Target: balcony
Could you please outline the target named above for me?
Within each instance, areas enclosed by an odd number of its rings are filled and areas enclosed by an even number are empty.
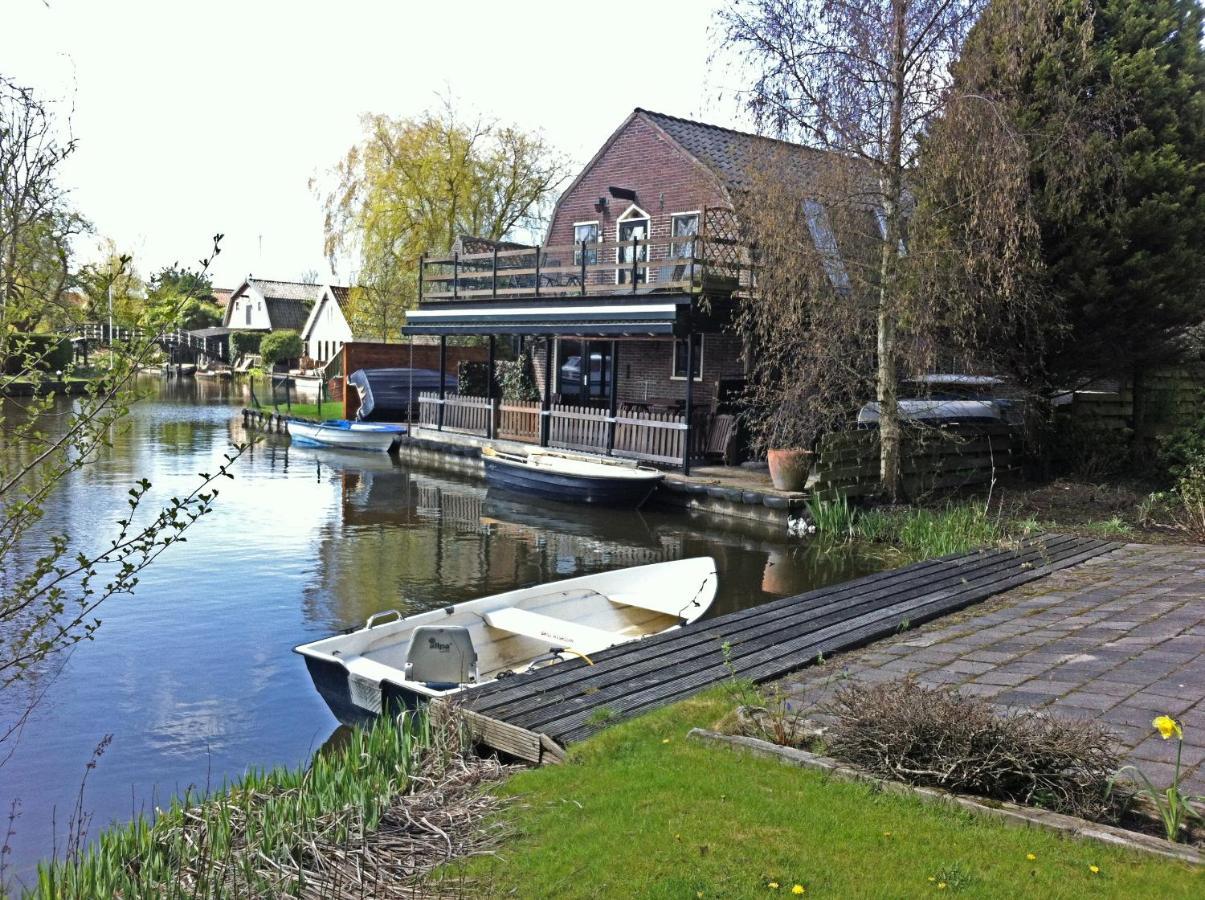
[[[575,244],[424,257],[420,264],[420,304],[479,303],[483,301],[634,296],[651,294],[720,297],[730,296],[749,283],[748,253],[731,238],[695,235],[624,241],[585,241]]]

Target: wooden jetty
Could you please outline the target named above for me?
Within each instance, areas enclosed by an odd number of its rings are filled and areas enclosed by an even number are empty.
[[[607,724],[677,701],[734,677],[760,682],[776,679],[840,651],[852,649],[1119,548],[1121,544],[1050,533],[1028,540],[1013,549],[987,550],[929,560],[702,621],[667,633],[605,650],[592,656],[593,666],[576,659],[465,691],[455,702],[481,744],[533,763],[560,761],[567,745],[585,738]]]

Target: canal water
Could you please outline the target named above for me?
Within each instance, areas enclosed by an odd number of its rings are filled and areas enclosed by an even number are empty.
[[[50,661],[25,688],[0,695],[0,735],[12,728],[34,692],[40,697],[22,727],[0,746],[0,830],[14,807],[9,873],[27,880],[37,860],[65,847],[68,824],[81,792],[92,836],[107,823],[150,811],[186,788],[216,787],[251,768],[302,764],[337,728],[291,647],[359,623],[375,611],[391,608],[410,613],[541,582],[614,568],[706,554],[717,560],[720,587],[713,615],[854,577],[876,568],[875,561],[782,538],[762,528],[670,510],[614,511],[564,507],[495,495],[474,479],[400,463],[391,456],[291,448],[286,437],[271,436],[254,446],[233,466],[234,479],[223,482],[214,510],[146,570],[133,596],[114,597],[101,608],[97,636]],[[40,534],[63,528],[82,546],[102,546],[126,511],[127,490],[140,477],[152,481],[152,501],[185,494],[244,436],[236,411],[246,402],[243,386],[209,382],[152,380],[99,459],[74,474],[50,500]],[[109,738],[92,769],[94,749]]]

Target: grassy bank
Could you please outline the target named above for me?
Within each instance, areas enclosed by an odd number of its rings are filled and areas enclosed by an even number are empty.
[[[709,727],[731,707],[731,698],[721,690],[612,728],[571,751],[567,765],[523,772],[505,784],[505,793],[521,800],[506,815],[519,836],[496,858],[476,859],[448,874],[451,883],[475,886],[466,896],[521,897],[762,898],[789,895],[798,883],[809,896],[892,898],[954,893],[983,898],[1048,897],[1199,897],[1203,879],[1184,865],[1039,831],[1010,827],[905,798],[876,794],[864,786],[826,780],[822,775],[685,741],[690,726]]]
[[[426,717],[405,718],[400,725],[387,718],[367,731],[355,731],[343,747],[317,755],[308,769],[278,769],[252,773],[207,798],[185,795],[151,821],[144,819],[105,830],[89,849],[81,851],[74,860],[41,866],[32,896],[46,900],[66,898],[131,897],[239,897],[312,896],[345,896],[356,884],[342,874],[338,862],[350,847],[365,858],[364,846],[400,795],[405,795],[420,770],[446,748],[442,735],[434,733]]]

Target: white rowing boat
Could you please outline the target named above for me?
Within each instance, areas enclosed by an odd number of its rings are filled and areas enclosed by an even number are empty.
[[[287,425],[291,440],[301,446],[324,447],[385,452],[389,451],[395,442],[406,430],[406,426],[383,423],[369,423],[344,420],[330,420],[320,423],[289,419]]]
[[[590,659],[592,653],[679,627],[701,618],[713,602],[718,581],[714,559],[702,557],[629,568],[515,590],[403,618],[391,611],[370,616],[364,628],[295,647],[304,658],[315,686],[337,718],[345,724],[362,723],[392,707],[412,707],[430,698],[451,696],[466,688],[569,658]]]

